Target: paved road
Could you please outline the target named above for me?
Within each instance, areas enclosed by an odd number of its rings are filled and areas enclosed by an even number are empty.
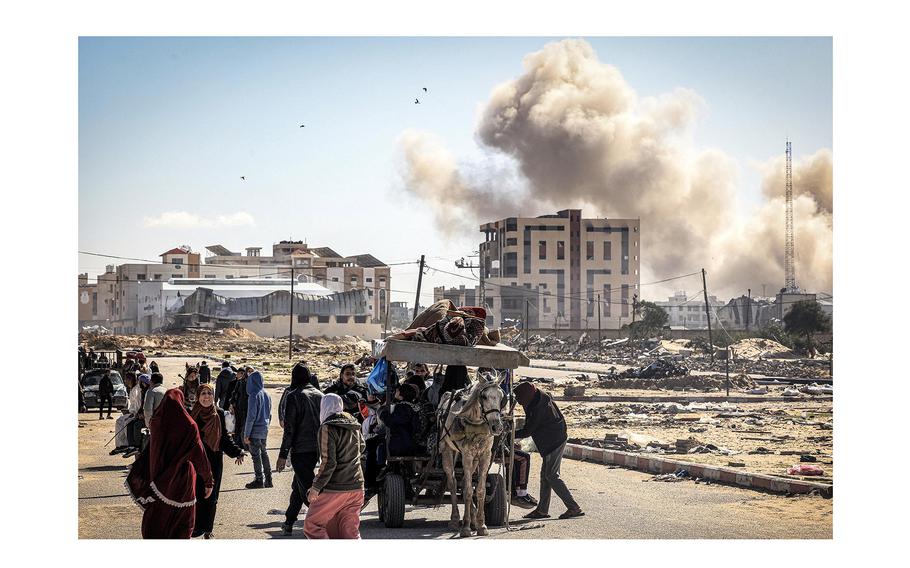
[[[527,521],[520,519],[525,510],[512,509],[513,530],[491,529],[492,538],[832,538],[832,501],[816,497],[789,498],[741,489],[714,485],[707,486],[688,481],[677,483],[646,482],[651,476],[638,472],[564,459],[562,473],[575,497],[587,512],[586,517],[569,520],[554,519],[564,508],[554,495],[551,520]],[[101,447],[113,434],[113,420],[97,420],[97,414],[80,414],[79,491],[79,538],[138,538],[142,512],[128,498],[123,483],[130,460],[106,454],[110,447]],[[274,473],[276,488],[246,491],[242,486],[252,479],[252,463],[237,466],[226,460],[215,533],[218,538],[282,538],[280,528],[289,494],[292,472]],[[449,507],[407,509],[404,528],[387,530],[377,518],[375,499],[363,513],[361,530],[363,538],[452,538],[454,533],[448,529]],[[274,464],[281,434],[275,417],[269,439],[270,455]],[[169,369],[182,367],[182,360],[171,359],[161,366],[167,378],[176,377]],[[535,495],[538,482],[537,471],[532,471],[531,492]],[[292,538],[303,538],[301,516]],[[273,408],[277,408],[278,390],[272,390]],[[532,457],[535,469],[540,463],[536,454]]]

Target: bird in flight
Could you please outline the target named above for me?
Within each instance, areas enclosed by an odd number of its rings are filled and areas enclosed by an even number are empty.
[[[426,92],[427,92],[427,88],[425,87],[423,87],[423,91]]]
[[[419,99],[416,99],[415,97],[415,103],[413,104],[420,104],[420,103]]]
[[[245,181],[245,176],[240,176],[240,179],[244,181]]]

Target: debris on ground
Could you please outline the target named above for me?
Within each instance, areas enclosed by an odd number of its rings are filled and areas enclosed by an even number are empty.
[[[787,472],[789,475],[810,476],[821,476],[825,474],[819,466],[800,464],[796,464],[788,469]]]
[[[684,469],[677,469],[676,472],[656,475],[649,480],[644,481],[676,482],[683,481],[691,478],[688,471]]]

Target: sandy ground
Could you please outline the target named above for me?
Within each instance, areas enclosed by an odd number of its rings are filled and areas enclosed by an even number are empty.
[[[513,509],[510,518],[515,530],[493,529],[489,538],[832,538],[832,500],[809,496],[791,498],[732,487],[696,484],[690,481],[675,483],[651,482],[651,474],[564,459],[561,472],[574,495],[588,514],[582,518],[564,522],[554,518],[565,509],[555,496],[551,509],[554,519],[531,522],[521,519],[524,510]],[[123,485],[131,460],[107,454],[113,445],[103,446],[113,436],[114,420],[98,420],[96,412],[79,415],[79,538],[138,538],[142,512],[130,500]],[[218,538],[280,538],[280,526],[289,495],[292,472],[275,473],[275,489],[245,490],[242,485],[252,479],[252,465],[249,460],[240,466],[226,460],[216,531]],[[377,519],[375,500],[362,512],[362,538],[452,538],[453,534],[447,527],[449,508],[409,508],[402,529],[386,529]],[[197,358],[157,358],[169,386],[176,386],[185,361],[197,362]],[[280,429],[274,416],[267,446],[274,466],[280,441]],[[539,455],[532,455],[531,493],[537,495]],[[275,412],[280,389],[269,388]],[[292,538],[302,538],[302,515]],[[580,428],[580,432],[595,432],[598,428]],[[698,461],[707,462],[708,455],[698,455]],[[570,403],[562,403],[568,413]]]

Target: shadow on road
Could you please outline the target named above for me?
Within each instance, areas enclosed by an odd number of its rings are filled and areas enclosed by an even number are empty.
[[[103,499],[112,498],[129,497],[129,494],[118,494],[112,495],[82,497],[77,498],[80,500],[88,500]]]
[[[96,472],[119,471],[128,470],[131,464],[126,464],[124,465],[115,465],[95,466],[83,468],[79,468],[79,472]]]
[[[281,527],[283,523],[282,521],[275,521],[267,523],[258,523],[248,524],[247,527],[258,530],[262,530],[272,538],[277,538],[281,537],[286,538],[283,534]],[[264,530],[265,529],[273,529],[271,530]]]

